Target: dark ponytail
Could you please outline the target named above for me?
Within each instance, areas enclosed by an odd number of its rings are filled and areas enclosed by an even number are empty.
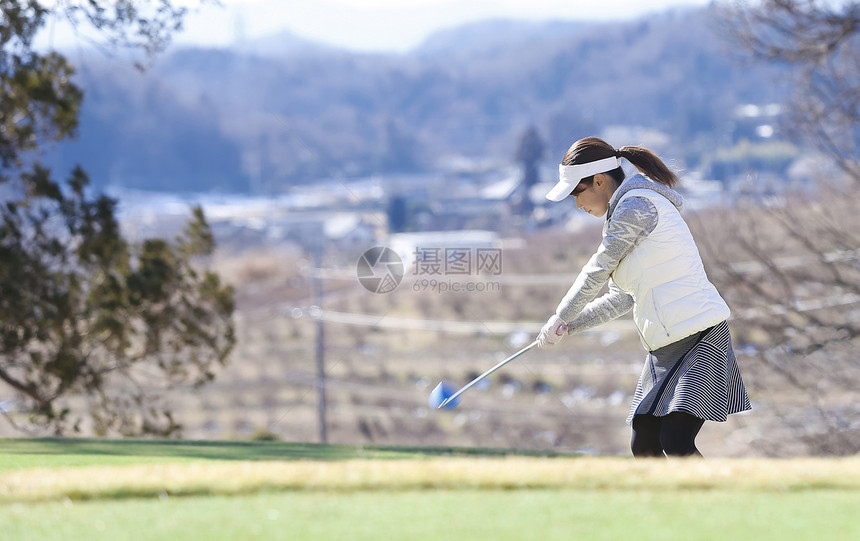
[[[673,187],[680,183],[678,178],[655,153],[648,149],[636,146],[626,146],[619,148],[616,152],[616,156],[626,159],[635,166],[648,177],[653,180],[669,187]]]
[[[655,153],[648,149],[636,146],[624,146],[617,150],[602,139],[595,137],[587,137],[575,142],[566,153],[561,163],[563,165],[577,165],[615,156],[626,159],[650,179],[670,187],[676,186],[680,182],[678,178]],[[623,168],[619,167],[606,173],[620,184],[625,178]],[[583,179],[584,182],[592,178]]]

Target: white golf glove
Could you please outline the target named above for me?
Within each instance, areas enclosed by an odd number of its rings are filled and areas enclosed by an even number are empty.
[[[568,327],[566,323],[555,314],[553,314],[542,328],[537,338],[539,348],[543,349],[556,344],[562,340],[567,335]]]

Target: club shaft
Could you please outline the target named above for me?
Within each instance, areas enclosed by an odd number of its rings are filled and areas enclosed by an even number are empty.
[[[527,346],[512,355],[491,368],[479,376],[474,379],[440,404],[437,408],[442,408],[457,397],[480,381],[500,368],[520,356],[534,347],[538,344],[537,339]]]

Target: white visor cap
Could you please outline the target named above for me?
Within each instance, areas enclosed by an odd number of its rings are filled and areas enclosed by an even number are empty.
[[[556,202],[561,201],[566,198],[582,179],[601,173],[613,170],[621,166],[621,160],[615,156],[582,164],[578,164],[569,166],[559,165],[559,181],[549,192],[546,196],[548,200]]]

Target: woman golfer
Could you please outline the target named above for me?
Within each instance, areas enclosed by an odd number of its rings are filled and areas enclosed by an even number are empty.
[[[658,156],[646,148],[626,146],[617,150],[600,138],[590,137],[574,142],[559,167],[559,181],[546,196],[551,202],[573,197],[577,207],[598,218],[606,214],[601,245],[589,260],[537,337],[540,348],[558,343],[564,336],[597,326],[633,310],[633,320],[648,354],[636,389],[627,422],[633,424],[632,451],[635,457],[701,456],[694,441],[705,420],[725,421],[728,415],[752,408],[735,360],[727,320],[731,310],[708,279],[692,235],[681,216],[682,198],[672,189],[679,181]],[[628,160],[641,172],[626,181],[620,158]],[[596,298],[603,286],[608,283],[608,293]]]

